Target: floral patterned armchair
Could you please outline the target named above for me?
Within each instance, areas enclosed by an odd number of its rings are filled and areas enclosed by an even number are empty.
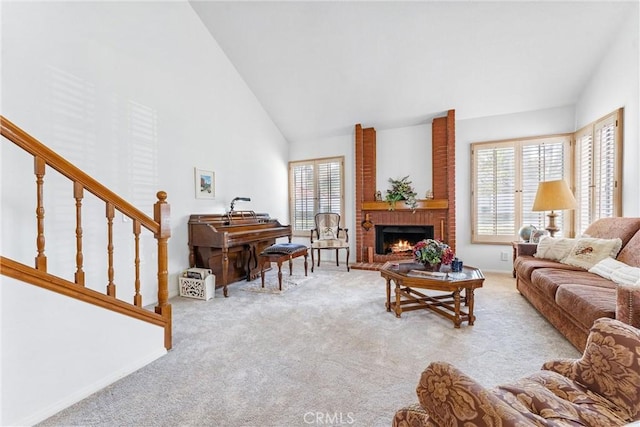
[[[486,389],[451,365],[443,362],[433,362],[422,374],[417,389],[419,404],[408,406],[396,412],[393,423],[397,427],[440,426],[580,426],[604,427],[620,426],[640,420],[640,330],[614,319],[602,318],[596,321],[591,329],[583,356],[579,359],[562,359],[547,362],[542,366],[542,370],[509,384],[490,389]]]

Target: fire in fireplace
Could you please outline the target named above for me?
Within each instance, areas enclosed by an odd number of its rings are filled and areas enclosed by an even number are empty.
[[[409,253],[415,243],[423,239],[434,238],[434,225],[375,225],[375,239],[376,254],[383,255]]]

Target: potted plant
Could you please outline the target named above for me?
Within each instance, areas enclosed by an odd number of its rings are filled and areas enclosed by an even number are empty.
[[[390,205],[390,210],[394,210],[396,201],[404,201],[414,212],[418,204],[416,198],[417,193],[414,190],[409,180],[409,176],[406,176],[400,179],[396,179],[388,178],[392,188],[387,190],[385,199]]]

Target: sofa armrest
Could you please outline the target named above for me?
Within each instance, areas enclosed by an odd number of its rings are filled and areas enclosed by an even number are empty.
[[[517,244],[517,255],[520,256],[533,256],[537,251],[537,243],[520,242],[518,243]]]
[[[640,329],[640,285],[635,285],[617,284],[616,289],[616,305],[615,318],[627,324],[628,324]]]
[[[563,358],[565,359],[557,359],[548,361],[544,363],[541,369],[544,370],[555,372],[566,377],[570,377],[574,365],[577,359]]]
[[[529,419],[501,400],[490,391],[451,365],[445,362],[433,362],[423,372],[416,390],[420,403],[437,425],[500,425],[505,426],[528,425]]]

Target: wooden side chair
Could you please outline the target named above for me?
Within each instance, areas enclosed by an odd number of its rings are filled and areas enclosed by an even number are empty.
[[[340,227],[340,215],[336,213],[319,213],[315,215],[315,228],[311,230],[310,236],[311,258],[311,271],[314,272],[314,252],[317,252],[317,265],[319,268],[321,259],[320,250],[335,250],[336,254],[336,265],[339,266],[339,249],[346,249],[346,257],[347,271],[350,271],[349,262],[349,256],[350,250],[348,240],[348,229]]]

